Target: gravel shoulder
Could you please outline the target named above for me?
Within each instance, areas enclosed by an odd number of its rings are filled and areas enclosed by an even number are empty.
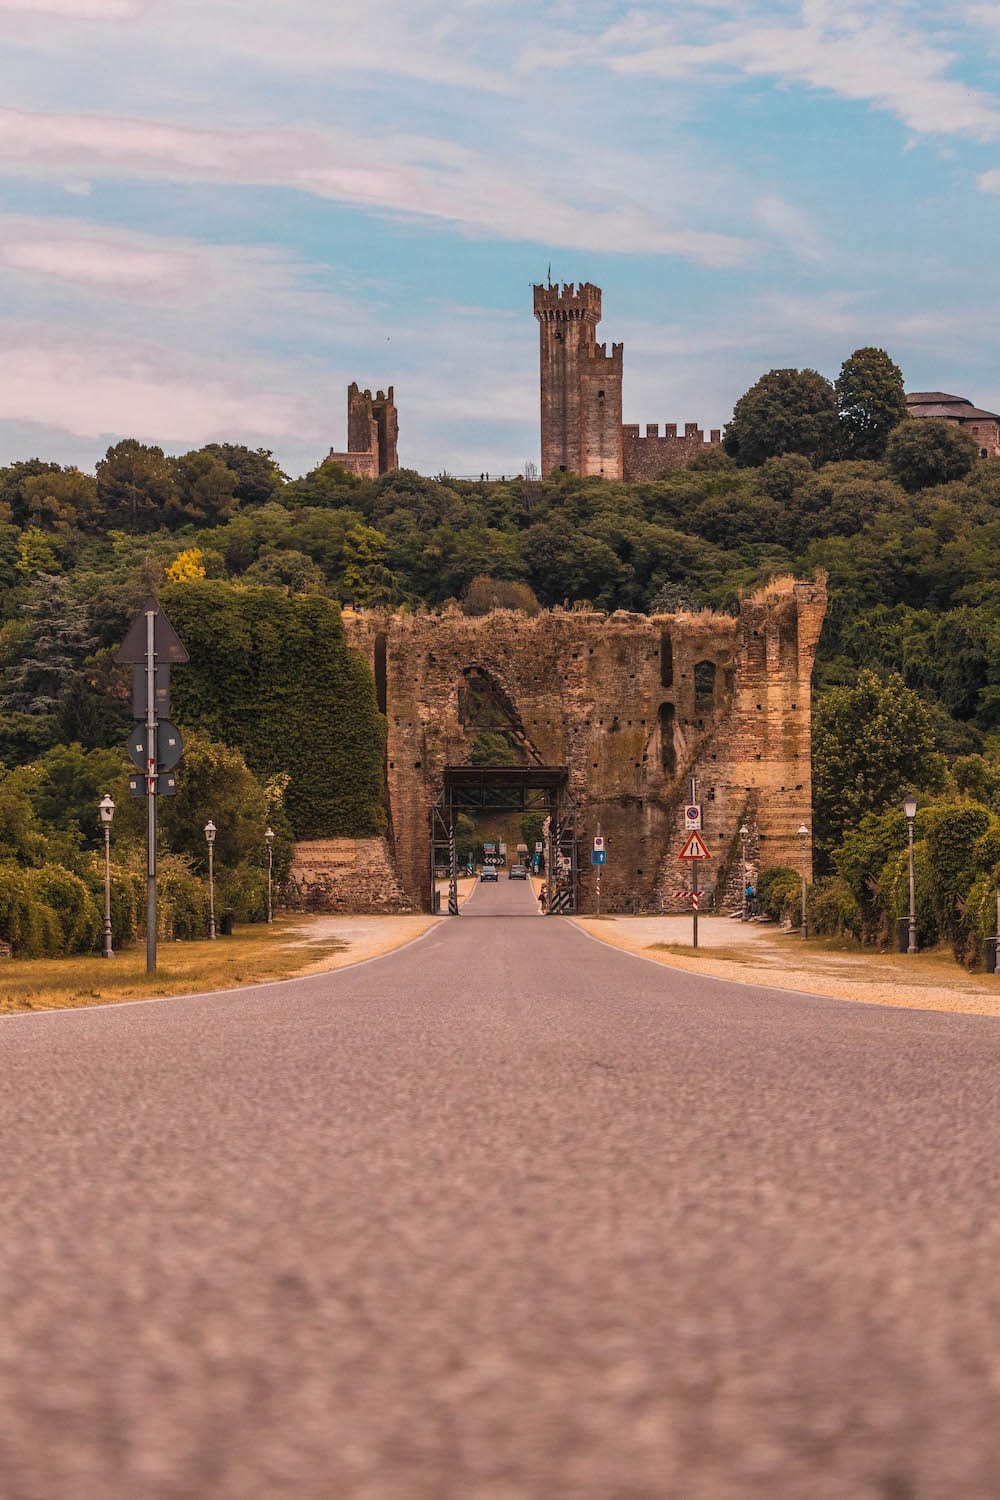
[[[577,927],[603,942],[678,969],[723,979],[877,1005],[959,1013],[1000,1016],[1000,977],[966,972],[947,951],[935,950],[913,956],[833,948],[827,940],[802,940],[795,932],[787,933],[768,925],[739,923],[723,917],[702,916],[699,920],[699,948],[691,948],[692,922],[689,916],[644,917],[571,918]]]

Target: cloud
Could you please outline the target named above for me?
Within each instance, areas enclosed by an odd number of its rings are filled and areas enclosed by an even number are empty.
[[[239,130],[200,129],[120,116],[41,113],[0,109],[0,161],[33,173],[79,171],[85,174],[278,186],[387,213],[441,220],[473,233],[593,250],[677,254],[714,266],[733,266],[746,258],[751,245],[737,236],[677,226],[666,212],[651,210],[625,196],[609,201],[604,189],[590,197],[585,183],[570,197],[556,164],[547,176],[526,176],[469,147],[445,140],[403,134],[367,139],[341,131],[297,129]]]
[[[7,11],[56,16],[68,19],[89,20],[118,20],[131,19],[139,15],[139,0],[0,0],[0,12]]]
[[[194,445],[233,435],[251,438],[262,432],[280,437],[300,432],[309,421],[298,402],[285,391],[259,387],[249,371],[239,377],[223,378],[176,357],[172,362],[162,348],[142,349],[133,344],[47,337],[43,330],[25,329],[11,336],[10,329],[0,349],[0,421],[43,424],[86,438],[127,434],[158,443]]]
[[[723,80],[733,72],[826,91],[848,100],[866,102],[893,115],[919,134],[957,134],[988,142],[1000,135],[1000,104],[994,96],[948,74],[957,57],[917,25],[917,13],[910,11],[912,25],[903,25],[904,5],[887,10],[882,4],[831,5],[825,0],[801,0],[801,5],[776,17],[774,6],[751,5],[731,19],[711,23],[696,20],[696,30],[678,21],[659,21],[640,11],[608,29],[601,41],[601,52],[609,52],[608,65],[619,74],[652,76],[675,81],[706,74]]]

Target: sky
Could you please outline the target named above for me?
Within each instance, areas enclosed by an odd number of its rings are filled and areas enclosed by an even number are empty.
[[[1000,410],[1000,367],[993,273],[1000,228],[1000,0],[670,0],[634,5],[604,0],[146,0],[0,0],[0,464],[36,455],[89,469],[111,443],[130,435],[177,453],[213,440],[268,447],[291,476],[346,445],[346,385],[396,388],[402,464],[428,474],[514,473],[539,457],[537,343],[530,286],[547,278],[600,284],[605,314],[598,337],[625,343],[624,421],[724,426],[738,397],[768,368],[807,365],[832,377],[857,346],[888,348],[912,389],[944,389]]]

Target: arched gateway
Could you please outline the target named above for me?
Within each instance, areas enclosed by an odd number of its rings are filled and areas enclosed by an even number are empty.
[[[742,824],[750,824],[756,863],[762,868],[799,862],[798,826],[811,827],[810,706],[813,663],[827,603],[824,577],[811,581],[779,580],[742,602],[738,616],[704,613],[662,616],[554,610],[531,617],[506,610],[473,619],[458,612],[395,615],[376,611],[344,615],[348,638],[369,657],[388,720],[387,784],[393,854],[400,882],[414,905],[431,906],[433,858],[461,806],[524,808],[524,798],[556,815],[552,827],[573,867],[573,888],[581,911],[593,908],[593,870],[576,855],[600,825],[608,848],[601,886],[604,910],[656,909],[686,882],[679,859],[689,776],[697,776],[710,859],[701,884],[721,902],[736,873]]]

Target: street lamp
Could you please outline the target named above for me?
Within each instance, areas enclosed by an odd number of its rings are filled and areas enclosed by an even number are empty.
[[[105,847],[105,900],[103,957],[113,959],[111,911],[110,844],[110,832],[115,810],[115,805],[109,793],[99,802],[99,811],[104,833]]]
[[[809,831],[805,824],[799,824],[798,835],[800,842],[801,870],[801,936],[803,940],[808,939],[807,910],[806,854]]]
[[[917,942],[917,925],[915,899],[914,858],[914,829],[917,806],[916,796],[911,792],[904,797],[903,809],[907,824],[908,846],[909,900],[908,942],[907,953],[914,954],[918,951]]]
[[[742,921],[746,922],[749,916],[747,894],[747,849],[750,831],[745,823],[739,830],[739,835],[741,842],[742,866]]]
[[[267,847],[268,867],[267,900],[267,921],[270,925],[273,921],[272,890],[273,846],[275,835],[272,829],[268,826],[265,832],[265,839]]]
[[[213,848],[217,831],[213,822],[210,819],[203,829],[208,849],[209,888],[210,906],[210,930],[209,934],[211,941],[216,939],[214,896],[214,879]]]

